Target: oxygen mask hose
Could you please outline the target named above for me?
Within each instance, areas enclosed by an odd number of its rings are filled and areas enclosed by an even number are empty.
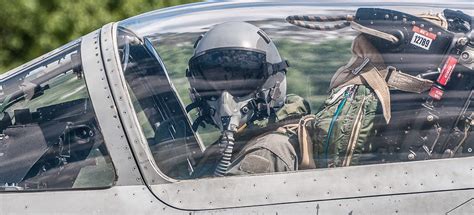
[[[229,92],[223,91],[219,99],[209,106],[215,107],[214,113],[212,116],[215,123],[221,131],[221,137],[219,143],[220,148],[221,146],[221,157],[218,162],[214,174],[216,176],[224,176],[227,172],[231,164],[232,158],[235,142],[234,135],[239,131],[239,125],[243,125],[248,121],[247,118],[248,111],[241,111],[246,107],[249,102],[248,99],[241,100],[233,96]]]
[[[222,135],[219,144],[224,147],[221,158],[220,159],[215,170],[214,175],[215,176],[224,176],[226,173],[231,163],[232,156],[233,150],[235,144],[234,133],[236,132],[226,130],[222,132]]]

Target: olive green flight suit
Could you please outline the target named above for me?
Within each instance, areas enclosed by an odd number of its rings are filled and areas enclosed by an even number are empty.
[[[293,119],[298,120],[303,116],[310,113],[309,104],[301,97],[294,95],[288,95],[285,104],[276,114],[276,118],[274,123],[269,123],[268,120],[256,122],[249,130],[257,130],[261,129],[261,134],[251,138],[242,148],[238,153],[234,154],[232,163],[228,171],[227,175],[236,175],[251,174],[266,173],[288,171],[293,171],[298,169],[298,140],[296,135],[293,131],[280,127]],[[245,132],[241,136],[246,136]],[[236,140],[240,139],[236,136]]]

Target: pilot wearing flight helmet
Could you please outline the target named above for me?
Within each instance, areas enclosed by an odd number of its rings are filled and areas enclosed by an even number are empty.
[[[405,74],[392,67],[387,68],[382,57],[384,49],[375,49],[376,40],[362,34],[353,41],[352,50],[353,58],[336,72],[331,82],[332,92],[321,111],[314,115],[309,115],[309,106],[300,96],[286,96],[286,74],[287,62],[282,60],[273,42],[263,31],[248,23],[232,22],[217,25],[196,42],[194,55],[190,60],[187,75],[190,82],[192,103],[187,109],[198,108],[200,116],[195,120],[194,128],[205,122],[219,128],[222,134],[218,144],[218,153],[214,175],[218,176],[240,174],[273,172],[326,167],[346,166],[359,164],[362,154],[371,149],[369,140],[375,133],[375,120],[383,120],[388,124],[390,120],[390,109],[389,86],[399,90],[414,93],[424,92],[431,87],[432,81]],[[443,20],[436,16],[422,16],[430,21],[434,20],[438,22]],[[382,78],[377,70],[389,72],[389,78]],[[375,118],[378,109],[382,109],[384,119]],[[366,28],[360,27],[361,33],[374,33]],[[374,34],[381,37],[386,34]],[[443,23],[437,25],[446,27]]]
[[[189,61],[187,75],[190,85],[190,95],[193,103],[186,107],[188,111],[197,107],[200,116],[194,121],[194,129],[205,123],[215,125],[221,132],[220,140],[215,145],[206,151],[214,151],[214,159],[213,174],[217,176],[290,171],[298,169],[298,157],[296,152],[299,148],[296,133],[283,126],[293,119],[297,121],[304,115],[310,113],[309,104],[300,97],[295,95],[286,96],[286,74],[288,65],[287,61],[281,58],[275,45],[265,32],[251,24],[243,22],[227,22],[215,26],[196,41],[194,55]]]

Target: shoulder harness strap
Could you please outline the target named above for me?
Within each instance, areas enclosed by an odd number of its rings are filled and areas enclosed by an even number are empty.
[[[310,135],[308,135],[308,130],[306,126],[308,122],[315,120],[315,115],[306,115],[305,117],[301,118],[300,122],[298,124],[298,129],[297,131],[298,135],[298,139],[300,147],[301,158],[300,165],[299,164],[300,169],[312,169],[316,168],[316,165],[313,156],[313,144],[311,140]]]
[[[390,88],[407,92],[418,93],[424,92],[430,89],[433,83],[431,80],[421,78],[410,75],[390,66],[384,69],[380,70],[373,65],[366,58],[363,60],[358,60],[355,62],[362,62],[362,64],[357,66],[352,64],[352,73],[357,75],[353,78],[341,85],[341,86],[354,85],[369,85],[374,91],[382,105],[383,113],[386,123],[389,123],[391,117],[390,98]]]

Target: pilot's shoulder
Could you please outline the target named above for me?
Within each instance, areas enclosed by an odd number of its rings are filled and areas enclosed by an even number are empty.
[[[281,121],[284,120],[289,117],[298,116],[303,116],[311,113],[309,102],[302,97],[298,95],[294,94],[288,94],[285,100],[285,104],[276,112],[277,120],[277,121]]]

